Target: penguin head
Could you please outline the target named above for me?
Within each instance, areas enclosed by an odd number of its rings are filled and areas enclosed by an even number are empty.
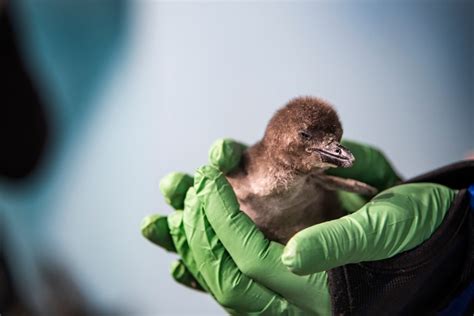
[[[294,170],[304,173],[309,173],[319,169],[323,170],[332,167],[351,167],[355,159],[351,152],[340,144],[343,130],[337,113],[331,105],[322,99],[313,97],[298,97],[290,101],[282,108],[275,113],[267,126],[262,143],[273,158]]]

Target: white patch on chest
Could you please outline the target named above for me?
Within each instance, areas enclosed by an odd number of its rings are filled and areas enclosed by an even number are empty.
[[[304,228],[323,221],[327,220],[327,211],[332,211],[321,208],[329,205],[328,200],[333,199],[333,193],[326,190],[313,181],[309,175],[302,175],[288,176],[288,174],[269,173],[265,176],[253,177],[251,176],[239,179],[228,179],[233,187],[239,200],[241,208],[257,225],[264,233],[272,239],[282,242],[286,242],[294,233]]]

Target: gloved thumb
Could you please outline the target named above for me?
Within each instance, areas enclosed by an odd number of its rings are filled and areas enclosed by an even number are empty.
[[[235,169],[239,165],[242,155],[243,151],[245,150],[246,146],[231,139],[219,139],[214,142],[209,151],[209,158],[210,164],[219,169],[222,173],[226,174]]]
[[[338,219],[315,225],[299,232],[288,241],[281,258],[283,263],[295,274],[302,275],[328,270],[345,264],[386,259],[413,248],[419,245],[429,238],[442,222],[456,194],[455,191],[441,185],[422,183],[397,186],[382,192],[356,212]]]

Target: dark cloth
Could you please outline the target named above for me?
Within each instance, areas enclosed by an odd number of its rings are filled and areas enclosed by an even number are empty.
[[[474,161],[463,161],[430,172],[407,181],[404,183],[425,182],[439,183],[460,190],[437,231],[426,241],[416,248],[385,260],[345,265],[328,271],[333,314],[338,315],[434,315],[443,310],[467,288],[474,279],[474,212],[470,207],[470,196],[466,188],[474,182]],[[470,295],[467,299],[470,306],[464,313],[472,315],[474,298]]]

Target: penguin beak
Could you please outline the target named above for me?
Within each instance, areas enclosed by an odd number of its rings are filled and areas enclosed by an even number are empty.
[[[321,148],[314,148],[313,151],[319,153],[321,157],[322,162],[333,165],[333,166],[338,167],[347,168],[352,166],[355,160],[354,156],[348,149],[337,142],[333,142]]]

